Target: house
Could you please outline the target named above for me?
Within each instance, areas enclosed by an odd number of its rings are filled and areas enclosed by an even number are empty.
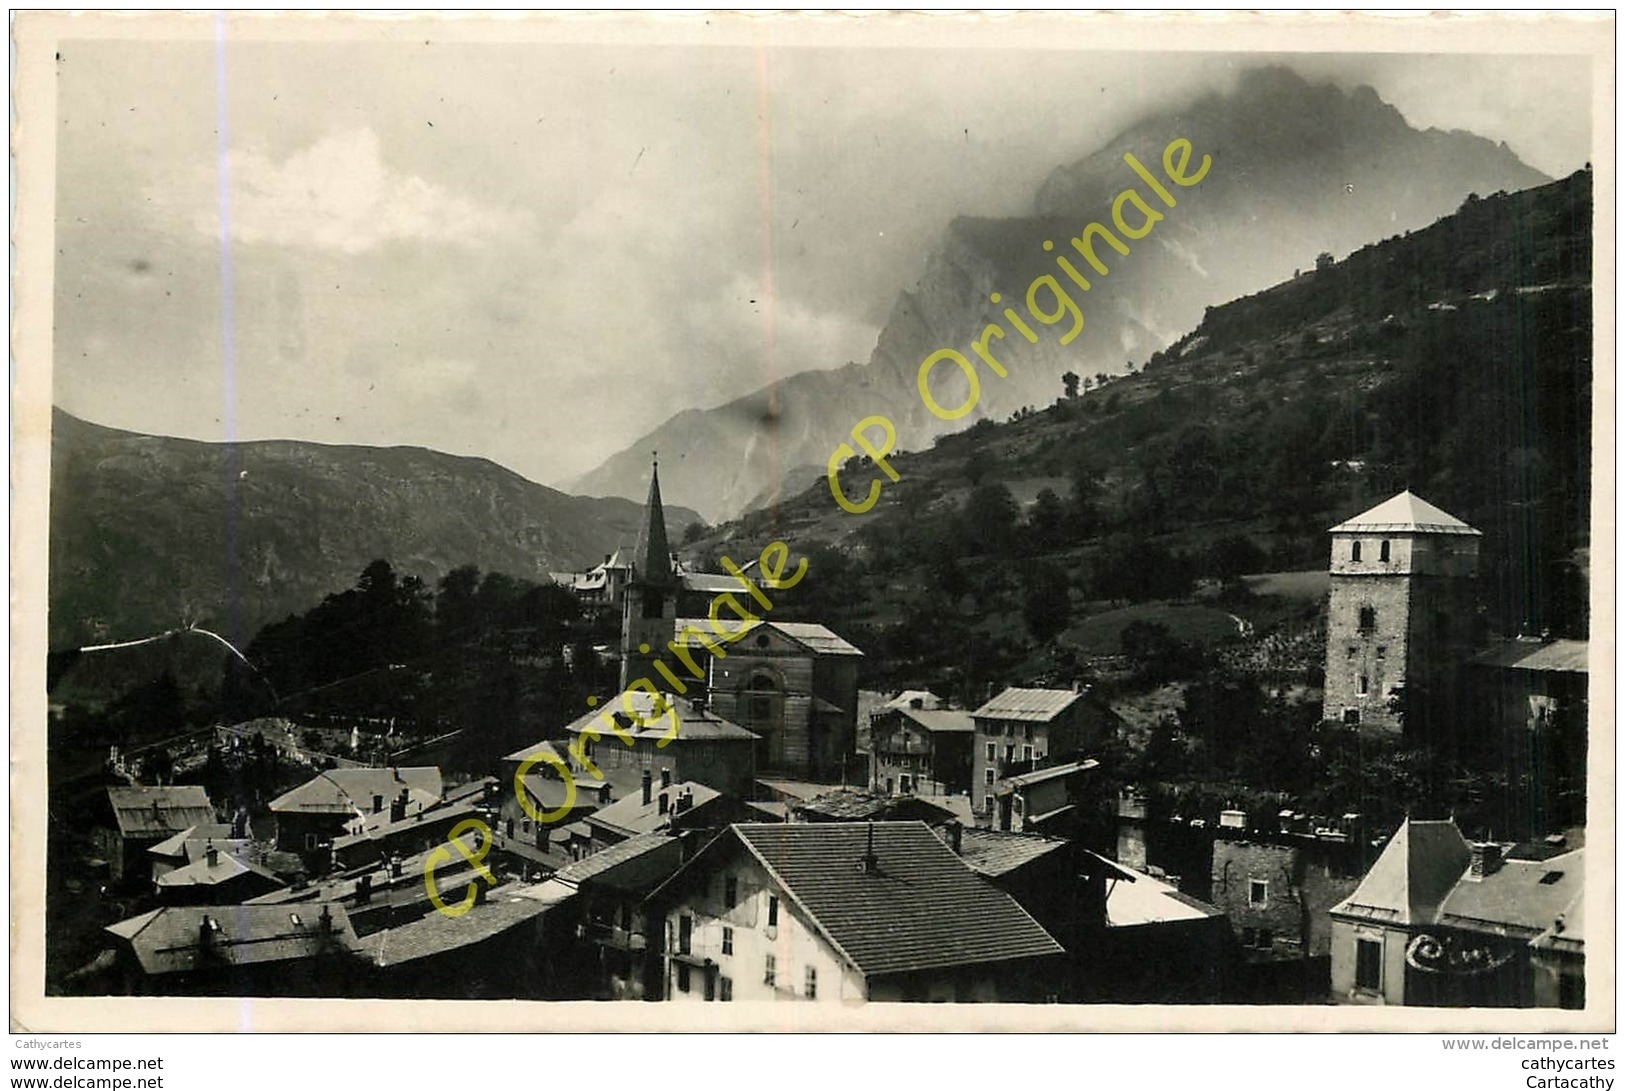
[[[407,811],[411,803],[399,796],[388,811],[357,816],[348,823],[345,833],[334,838],[331,845],[332,867],[345,872],[393,856],[425,851],[446,840],[451,830],[463,821],[486,815],[486,798],[495,790],[495,782],[488,778],[448,790],[441,801]]]
[[[1098,761],[1087,759],[1064,762],[1008,777],[996,784],[994,813],[997,829],[1018,832],[1037,832],[1079,839],[1094,847],[1103,847],[1109,820],[1101,810],[1102,804],[1095,789]]]
[[[709,709],[704,700],[662,695],[664,710],[656,710],[656,698],[644,689],[630,689],[611,701],[607,710],[589,712],[564,727],[572,768],[583,768],[583,756],[609,780],[638,784],[644,771],[670,770],[676,782],[695,782],[740,799],[749,798],[754,781],[757,735]],[[586,790],[601,782],[589,773],[573,773],[579,790]]]
[[[138,877],[146,879],[148,866],[146,850],[193,826],[217,824],[217,816],[204,787],[192,785],[155,786],[109,786],[107,796],[113,826],[98,831],[99,848],[109,861],[111,878],[114,883],[123,883]]]
[[[1229,922],[1221,910],[1184,892],[1172,884],[1139,869],[1117,865],[1124,877],[1108,881],[1106,895],[1107,933],[1088,957],[1081,1001],[1098,1003],[1177,1004],[1234,1002],[1237,951]]]
[[[811,798],[791,803],[789,807],[791,821],[803,822],[923,821],[934,828],[941,828],[958,821],[954,811],[925,797],[888,795],[856,788],[825,789]]]
[[[358,767],[329,769],[271,801],[269,808],[277,819],[276,845],[279,850],[300,854],[315,871],[325,870],[329,863],[330,847],[334,840],[346,835],[353,819],[384,814],[387,805],[389,821],[399,821],[441,801],[443,789],[441,773],[437,767],[371,768]]]
[[[972,778],[971,744],[976,728],[970,712],[942,708],[940,700],[926,691],[911,691],[882,707],[871,716],[870,745],[874,760],[873,785],[891,791],[944,795],[969,792]]]
[[[121,992],[232,996],[339,995],[354,978],[356,937],[344,909],[336,905],[207,905],[158,908],[106,927],[116,941],[114,974]]]
[[[972,746],[972,798],[977,813],[993,819],[997,796],[1006,778],[1084,758],[1119,731],[1120,718],[1091,693],[1082,690],[1009,687],[971,713],[975,728]]]
[[[196,858],[161,875],[155,882],[158,899],[168,905],[236,905],[285,886],[280,878],[253,858],[257,848],[253,843],[240,841],[216,843],[207,840],[201,846]]]
[[[1583,929],[1569,927],[1570,915],[1579,912],[1584,892],[1583,848],[1570,848],[1565,837],[1525,844],[1466,841],[1452,820],[1426,821],[1407,819],[1352,894],[1332,909],[1332,995],[1335,1003],[1451,1007],[1583,1007],[1585,991]]]
[[[633,566],[627,554],[618,548],[614,553],[605,555],[603,562],[584,572],[550,572],[549,577],[555,583],[571,591],[582,605],[591,612],[606,611],[620,612],[626,588],[633,576]]]
[[[665,924],[656,934],[663,959],[662,996],[675,1001],[881,1000],[1041,1001],[1057,995],[1053,971],[1062,946],[1009,895],[982,878],[923,822],[736,824],[703,848],[649,897]]]
[[[247,839],[234,837],[236,831],[232,824],[212,822],[189,827],[172,836],[149,847],[147,851],[151,864],[151,876],[154,883],[167,872],[186,865],[197,858],[192,846],[194,842],[199,846],[212,842],[229,842],[233,847],[227,851],[235,851],[238,844],[247,845]]]
[[[1505,756],[1509,784],[1529,786],[1519,792],[1510,809],[1507,826],[1518,820],[1528,824],[1522,833],[1584,823],[1586,811],[1589,675],[1589,644],[1583,641],[1525,636],[1495,644],[1470,659],[1465,673],[1476,701],[1476,719],[1499,737],[1494,739]]]
[[[1456,689],[1456,672],[1470,655],[1476,638],[1476,582],[1481,532],[1407,490],[1331,528],[1331,587],[1328,605],[1323,718],[1393,732],[1404,730],[1406,718],[1422,718],[1424,704],[1445,699]]]
[[[749,809],[742,803],[704,784],[696,782],[672,782],[669,769],[663,769],[661,782],[657,786],[648,770],[644,770],[639,792],[616,801],[586,816],[584,821],[590,831],[593,851],[599,851],[638,835],[658,831],[710,828],[716,829],[750,817]]]
[[[561,897],[545,926],[539,982],[547,999],[643,999],[657,995],[662,965],[658,957],[650,958],[649,935],[661,927],[660,917],[650,919],[645,897],[674,873],[684,860],[684,841],[663,832],[640,833],[559,870],[543,887]]]

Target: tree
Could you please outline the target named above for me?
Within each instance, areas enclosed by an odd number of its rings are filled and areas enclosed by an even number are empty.
[[[998,482],[977,487],[969,496],[962,511],[963,532],[967,554],[1004,553],[1009,551],[1020,514],[1019,508],[1007,487]]]
[[[1080,377],[1074,372],[1069,370],[1062,376],[1064,395],[1068,400],[1078,397]]]
[[[1047,643],[1067,628],[1071,613],[1069,581],[1064,571],[1049,563],[1037,562],[1029,567],[1024,576],[1025,593],[1023,606],[1024,618],[1030,633],[1038,643]]]
[[[1034,552],[1048,552],[1062,547],[1064,543],[1068,514],[1065,504],[1053,490],[1046,488],[1041,490],[1027,518],[1030,545]]]
[[[684,531],[682,540],[684,545],[691,545],[705,535],[709,528],[703,520],[697,520],[688,524]]]

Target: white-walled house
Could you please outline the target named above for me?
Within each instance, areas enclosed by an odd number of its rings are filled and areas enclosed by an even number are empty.
[[[664,995],[674,1001],[1030,1001],[1043,1001],[1056,995],[1049,971],[1063,948],[1011,897],[978,875],[923,822],[736,824],[711,842],[650,897],[651,916],[663,915]]]

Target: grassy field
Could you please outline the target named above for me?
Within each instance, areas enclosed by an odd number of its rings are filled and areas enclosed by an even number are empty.
[[[1308,601],[1318,600],[1326,595],[1330,586],[1329,572],[1321,570],[1264,573],[1242,577],[1252,592],[1260,596],[1273,596]]]
[[[1236,619],[1224,609],[1194,603],[1157,601],[1113,609],[1090,615],[1075,623],[1067,630],[1064,639],[1087,655],[1113,655],[1122,652],[1121,633],[1131,622],[1140,621],[1163,625],[1175,638],[1188,643],[1212,644],[1240,637],[1240,631]]]

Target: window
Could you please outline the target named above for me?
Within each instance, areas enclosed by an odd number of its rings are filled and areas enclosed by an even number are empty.
[[[1358,696],[1367,696],[1369,689],[1369,683],[1368,676],[1362,673],[1357,676],[1356,685],[1356,691]]]
[[[686,993],[690,991],[691,984],[690,971],[690,966],[685,963],[679,963],[677,967],[677,987],[680,992]]]
[[[1034,751],[1032,746],[1028,745],[1023,747],[1023,761],[1031,762],[1034,758]]]
[[[716,975],[714,966],[708,966],[704,972],[704,1000],[713,1002],[716,998]]]
[[[1353,645],[1347,646],[1347,658],[1352,659],[1357,655],[1357,647]]]
[[[1014,761],[1015,750],[1015,746],[1012,744],[1005,747],[1005,762],[1010,763]]]
[[[1014,732],[1014,724],[1007,721],[1004,725],[1004,735],[1007,737],[1013,736]]]
[[[1363,633],[1369,633],[1375,630],[1376,622],[1376,609],[1371,606],[1361,606],[1359,610],[1359,630]]]
[[[768,901],[768,918],[767,923],[768,927],[776,927],[778,923],[779,905],[778,897],[770,895]]]
[[[986,761],[991,762],[996,761],[996,744],[989,741],[986,745]]]
[[[679,936],[678,943],[679,953],[685,955],[691,954],[692,925],[692,917],[686,914],[679,916]]]
[[[725,926],[722,931],[721,953],[725,955],[730,955],[734,953],[733,940],[733,928]]]
[[[1359,989],[1377,991],[1381,989],[1381,977],[1382,943],[1378,940],[1360,938],[1356,940],[1356,973],[1355,986]]]
[[[1355,541],[1351,544],[1350,557],[1350,561],[1357,562],[1361,560],[1361,542]]]
[[[991,767],[984,770],[984,782],[988,785],[993,785],[995,777],[994,771]]]
[[[1256,907],[1266,906],[1268,901],[1268,881],[1253,879],[1249,881],[1249,905]]]
[[[1023,728],[1023,738],[1029,740],[1033,737],[1031,724],[1026,724]]]
[[[1350,725],[1358,725],[1361,721],[1361,716],[1359,708],[1345,708],[1343,711],[1343,723]]]
[[[1559,1008],[1582,1011],[1585,1007],[1585,980],[1583,974],[1573,973],[1564,973],[1559,976]]]
[[[631,931],[631,905],[627,902],[622,902],[619,908],[619,927],[624,931]]]
[[[1269,929],[1260,929],[1257,938],[1257,947],[1264,950],[1270,950],[1273,946],[1273,932]]]
[[[316,834],[312,833],[306,833],[304,838],[306,850],[315,850],[318,846],[318,839]]]
[[[993,795],[989,794],[984,798],[984,811],[989,815],[994,814],[995,804],[995,799]]]
[[[817,968],[809,965],[806,969],[804,993],[807,999],[816,999],[817,993]]]
[[[771,953],[766,955],[765,961],[764,984],[769,987],[776,987],[776,956]]]
[[[723,976],[719,980],[719,999],[723,1002],[731,1002],[733,999],[733,983],[731,978]]]
[[[1246,948],[1252,948],[1256,946],[1257,936],[1256,930],[1252,928],[1243,928],[1242,933],[1242,945]]]
[[[1381,540],[1379,548],[1379,560],[1382,562],[1388,562],[1390,559],[1390,542],[1387,540]]]
[[[1385,659],[1386,651],[1386,646],[1379,646],[1376,647],[1375,653],[1377,659]]]
[[[731,909],[737,904],[737,878],[733,875],[727,875],[724,880],[724,899],[725,907]]]

